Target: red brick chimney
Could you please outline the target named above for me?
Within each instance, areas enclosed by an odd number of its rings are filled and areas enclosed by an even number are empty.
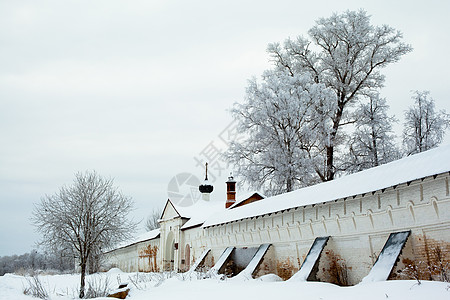
[[[226,182],[227,186],[227,198],[226,202],[225,207],[228,208],[236,202],[236,181],[234,181],[233,177],[230,173],[230,177],[228,177],[228,181]]]

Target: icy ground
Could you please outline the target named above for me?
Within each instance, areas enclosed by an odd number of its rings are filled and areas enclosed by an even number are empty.
[[[108,279],[111,288],[117,288],[119,282],[128,282],[131,289],[128,299],[134,300],[153,299],[212,299],[216,300],[243,299],[300,299],[307,300],[312,299],[316,300],[361,299],[367,300],[404,299],[412,300],[427,299],[439,300],[450,299],[450,283],[424,281],[419,285],[414,281],[392,281],[363,284],[351,287],[339,287],[328,283],[310,282],[278,282],[279,278],[274,275],[268,275],[256,280],[241,280],[237,279],[219,280],[218,278],[198,280],[196,274],[191,274],[190,278],[185,274],[163,279],[162,275],[158,274],[132,273],[123,273],[116,269],[106,273],[89,275],[87,280],[103,280]],[[76,299],[76,294],[79,278],[78,274],[72,275],[40,275],[40,279],[50,294],[50,299],[64,300],[69,299]],[[23,294],[23,287],[27,285],[26,279],[22,276],[9,274],[0,277],[0,299],[37,299]],[[111,298],[96,298],[100,299],[113,299]]]

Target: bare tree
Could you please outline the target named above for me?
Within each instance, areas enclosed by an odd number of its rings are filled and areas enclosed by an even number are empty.
[[[74,253],[79,262],[81,270],[81,281],[79,297],[83,298],[85,294],[85,277],[89,258],[99,253],[102,249],[106,249],[129,237],[137,225],[132,221],[128,221],[127,216],[133,206],[131,198],[125,196],[113,186],[113,180],[103,178],[95,172],[76,173],[73,185],[61,187],[59,191],[53,195],[47,195],[40,200],[42,201],[34,206],[32,220],[37,229],[42,235],[41,243],[51,248],[65,249]]]
[[[150,214],[147,218],[145,225],[145,229],[149,231],[156,229],[160,227],[158,220],[159,220],[161,216],[161,212],[160,209],[154,208]]]
[[[405,120],[403,135],[403,143],[407,155],[425,151],[435,147],[442,142],[446,130],[450,125],[450,116],[443,110],[436,112],[433,98],[429,97],[429,91],[415,91],[412,97],[415,101],[414,105],[405,111]]]

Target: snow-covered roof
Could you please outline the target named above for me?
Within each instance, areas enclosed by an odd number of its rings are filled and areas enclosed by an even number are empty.
[[[221,210],[225,210],[225,203],[222,201],[209,201],[199,200],[190,206],[184,207],[178,206],[173,204],[175,208],[181,217],[190,219],[180,228],[185,229],[192,227],[198,226],[203,224],[206,219],[211,215]]]
[[[372,192],[426,177],[439,174],[450,171],[450,145],[446,145],[431,150],[414,155],[376,167],[356,173],[338,178],[334,180],[303,188],[287,193],[271,197],[232,209],[223,210],[210,216],[204,223],[203,227],[211,226],[252,217],[259,216],[292,208],[326,202],[362,194]]]
[[[133,239],[129,240],[126,241],[116,246],[114,250],[130,246],[137,243],[146,241],[154,239],[159,237],[160,233],[160,229],[159,228],[144,233],[139,235]]]

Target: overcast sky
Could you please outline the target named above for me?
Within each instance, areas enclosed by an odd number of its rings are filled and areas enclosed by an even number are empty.
[[[385,68],[386,82],[382,94],[387,100],[393,114],[402,122],[404,109],[411,104],[411,90],[429,90],[438,108],[450,110],[449,57],[450,1],[425,1],[268,1],[79,1],[0,1],[0,256],[25,253],[31,250],[38,238],[29,220],[33,206],[43,195],[55,193],[61,185],[71,183],[76,171],[95,170],[103,176],[114,178],[117,186],[126,194],[133,197],[136,209],[131,215],[137,220],[145,218],[154,207],[161,207],[168,198],[168,184],[179,173],[190,173],[202,179],[203,172],[194,159],[204,160],[212,146],[223,149],[226,145],[225,130],[232,120],[227,110],[235,103],[243,100],[247,80],[270,67],[266,50],[267,44],[306,34],[318,18],[330,16],[334,12],[364,8],[372,17],[371,22],[375,25],[388,24],[404,33],[404,41],[411,44],[414,50],[399,62]],[[216,159],[215,167],[223,167],[220,177],[217,168],[213,198],[225,201],[224,182],[230,170]]]

